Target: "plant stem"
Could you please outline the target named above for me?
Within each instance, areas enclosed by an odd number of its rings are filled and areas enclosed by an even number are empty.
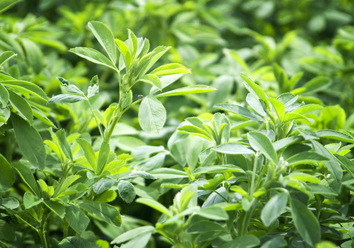
[[[253,168],[252,178],[251,183],[250,196],[252,197],[255,190],[255,179],[257,170],[258,158],[258,151],[255,155],[254,159]]]
[[[47,242],[44,228],[40,228],[42,229],[38,230],[38,233],[40,237],[42,246],[44,248],[48,248],[48,246]]]
[[[99,130],[101,137],[104,138],[103,131],[100,125],[98,120],[97,119],[96,114],[95,116],[93,108],[88,98],[86,98],[86,100],[88,104],[94,118],[97,126]]]

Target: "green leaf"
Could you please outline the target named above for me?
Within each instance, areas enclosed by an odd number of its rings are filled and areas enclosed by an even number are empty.
[[[115,66],[117,59],[117,52],[116,45],[114,40],[114,36],[112,32],[104,23],[96,21],[92,21],[88,23],[88,26],[91,30],[95,37],[106,52],[109,57]]]
[[[9,190],[15,181],[15,175],[13,170],[11,166],[4,156],[1,153],[0,155],[0,192],[5,192]]]
[[[22,0],[2,0],[0,3],[0,13],[4,12],[5,11],[11,7],[12,6],[20,2],[22,2]]]
[[[134,188],[134,187],[131,183],[127,181],[121,180],[118,185],[118,191],[119,195],[125,202],[130,203],[135,199],[136,195]]]
[[[283,213],[287,204],[288,198],[288,194],[284,192],[283,192],[272,197],[263,208],[261,212],[261,219],[265,226],[268,227]]]
[[[97,171],[97,165],[95,153],[90,143],[87,141],[83,139],[77,139],[76,141],[79,145],[83,151],[86,158],[89,163],[94,171]]]
[[[319,243],[316,245],[316,248],[336,248],[339,247],[331,242],[327,241],[323,241]],[[351,240],[350,243],[352,242]]]
[[[139,233],[139,236],[136,237],[132,239],[128,242],[121,246],[123,248],[131,248],[142,247],[146,247],[147,244],[151,237],[152,233],[150,230],[149,232]],[[113,242],[112,240],[112,243],[116,243],[118,242]]]
[[[181,178],[187,178],[188,176],[188,174],[184,171],[179,170],[170,168],[159,168],[152,171],[151,172],[152,175],[159,179],[164,179]]]
[[[90,86],[88,88],[87,94],[87,98],[90,98],[94,96],[99,93],[99,82],[98,77],[97,75],[93,77],[90,81]]]
[[[150,95],[147,95],[143,100],[139,108],[138,118],[139,120],[140,125],[144,131],[151,133],[158,134],[161,130],[163,127],[166,120],[166,111],[163,105],[154,96]]]
[[[36,74],[40,73],[43,67],[43,55],[39,47],[33,42],[31,40],[22,38],[21,40],[26,54],[29,65],[31,66],[33,70]]]
[[[0,67],[2,66],[8,61],[12,58],[17,56],[17,54],[12,51],[7,51],[3,52],[0,56]],[[0,11],[1,13],[1,9]]]
[[[65,219],[70,226],[70,227],[74,229],[74,231],[81,235],[86,229],[90,221],[90,220],[84,213],[81,209],[75,206],[71,205],[68,205],[65,210],[66,214],[65,215]]]
[[[215,206],[209,206],[204,208],[203,208],[196,214],[198,215],[208,219],[220,221],[224,221],[228,220],[229,217],[225,210],[224,211],[221,207]]]
[[[70,146],[68,142],[66,137],[65,130],[62,129],[56,132],[56,136],[57,136],[59,144],[64,153],[66,157],[72,161],[73,161],[73,157]]]
[[[246,76],[241,74],[241,78],[245,80],[245,82],[243,82],[244,85],[247,89],[256,99],[260,99],[260,100],[264,101],[264,104],[265,102],[268,107],[269,105],[266,93],[265,93],[261,87],[254,83],[251,79]]]
[[[79,175],[70,175],[60,182],[59,184],[56,188],[54,193],[54,197],[58,196],[68,188],[76,181],[82,177]]]
[[[115,43],[116,43],[121,54],[122,57],[123,55],[124,62],[126,67],[129,68],[132,62],[132,60],[129,48],[124,42],[118,39],[115,39]],[[123,69],[120,65],[120,70]]]
[[[302,164],[312,164],[317,163],[321,161],[326,161],[330,160],[326,157],[315,152],[307,151],[306,152],[302,152],[294,155],[287,159],[287,162],[292,166]]]
[[[97,195],[101,194],[105,191],[111,188],[116,182],[116,180],[110,179],[101,179],[93,185],[93,190]]]
[[[69,50],[70,52],[74,53],[79,56],[92,62],[98,64],[103,65],[114,70],[117,70],[114,64],[105,56],[101,53],[96,50],[91,48],[81,47],[77,47]]]
[[[160,46],[158,47],[157,47],[151,52],[142,57],[138,65],[139,76],[141,76],[145,74],[163,55],[168,51],[170,47]]]
[[[85,100],[85,97],[76,95],[64,94],[60,94],[51,98],[48,102],[48,104],[63,103],[74,103],[80,101]]]
[[[314,214],[310,211],[308,207],[300,201],[296,199],[292,198],[291,201],[291,211],[295,227],[298,232],[305,242],[312,246],[315,246],[321,240],[321,236],[320,225],[317,219]]]
[[[337,140],[350,143],[354,143],[354,139],[351,137],[341,132],[332,130],[324,129],[323,129],[315,132],[318,137],[331,139],[336,140]]]
[[[198,136],[208,140],[213,141],[212,135],[202,129],[196,126],[190,125],[184,125],[178,128],[179,133],[189,134]]]
[[[293,113],[297,113],[302,115],[316,110],[323,109],[323,106],[322,106],[318,104],[309,104],[301,106],[300,107],[292,111]]]
[[[24,196],[23,197],[23,204],[24,202],[25,209],[29,209],[43,202],[43,198],[37,199],[33,194],[29,192],[25,192]]]
[[[54,213],[62,219],[64,218],[65,214],[65,206],[58,202],[53,201],[49,200],[48,201],[44,201],[44,204]]]
[[[176,96],[192,94],[197,94],[211,92],[217,90],[214,88],[209,86],[203,85],[193,85],[195,86],[190,86],[184,87],[170,91],[159,94],[155,97],[161,97]]]
[[[329,159],[329,161],[325,161],[323,162],[330,172],[331,172],[338,182],[340,182],[343,176],[343,172],[341,167],[339,163],[334,157],[323,145],[316,141],[312,140],[311,140],[315,152]]]
[[[6,81],[1,81],[1,84],[6,87],[9,88],[15,89],[15,90],[24,95],[29,94],[33,95],[46,101],[47,101],[47,96],[45,92],[38,86],[35,84],[34,83],[21,80],[4,80]]]
[[[273,161],[276,164],[278,160],[276,151],[275,150],[272,143],[266,135],[260,132],[256,131],[252,131],[247,134],[251,147],[257,151],[259,151],[269,159]]]
[[[283,92],[287,90],[290,90],[288,86],[289,86],[289,81],[287,76],[285,72],[278,64],[274,63],[273,66],[273,72],[277,81],[279,85],[279,89]]]
[[[261,246],[261,248],[280,248],[287,247],[287,243],[285,239],[282,237],[276,237],[268,241]]]
[[[273,106],[279,120],[282,121],[284,120],[285,114],[285,107],[282,102],[276,99],[272,98],[268,98],[269,102],[270,101]]]
[[[190,226],[187,230],[188,233],[195,233],[200,234],[198,233],[213,232],[217,232],[224,231],[224,229],[221,225],[214,222],[203,220],[190,225]]]
[[[251,120],[258,121],[263,121],[264,119],[263,117],[253,112],[246,108],[241,106],[229,104],[223,103],[222,104],[218,104],[214,106],[214,107],[222,110],[231,112],[237,114],[238,114]]]
[[[32,110],[30,106],[26,100],[22,97],[15,93],[11,91],[9,91],[10,102],[12,107],[25,119],[30,123],[33,121],[33,117]]]
[[[260,243],[260,241],[256,236],[252,235],[243,235],[245,236],[238,237],[234,239],[223,244],[220,248],[250,248],[258,246]]]
[[[99,174],[103,171],[108,159],[110,152],[110,148],[109,143],[108,143],[105,141],[103,141],[100,148],[97,160],[97,164],[96,173]]]
[[[153,74],[157,76],[163,76],[177,74],[191,73],[191,71],[189,69],[182,65],[177,63],[172,63],[170,64],[162,65],[151,72],[150,74]]]
[[[223,144],[212,148],[214,151],[225,154],[245,154],[243,155],[250,154],[254,154],[254,151],[250,149],[246,146],[240,144],[234,143],[226,143],[228,144]]]
[[[0,85],[0,102],[2,106],[2,108],[5,108],[7,106],[9,99],[9,93],[6,89],[1,83]]]
[[[152,233],[155,229],[154,227],[150,226],[142,226],[128,231],[120,235],[114,239],[111,243],[112,244],[117,244],[125,242],[135,238],[143,234],[148,233]]]
[[[21,152],[29,161],[32,165],[37,166],[42,171],[45,167],[46,154],[44,145],[42,139],[40,135],[35,128],[31,126],[24,120],[20,117],[12,113],[11,118],[14,129],[15,135]]]
[[[342,167],[352,174],[353,178],[354,176],[354,162],[353,162],[349,159],[344,156],[338,155],[339,154],[334,154],[334,155],[342,166]]]
[[[79,237],[67,237],[60,242],[59,245],[60,248],[103,248],[93,243],[92,243],[88,241],[83,238]]]
[[[212,174],[227,172],[244,173],[245,173],[244,170],[237,166],[233,165],[229,164],[231,165],[216,165],[205,167],[198,167],[193,173],[193,175]]]
[[[155,209],[156,210],[168,216],[168,217],[172,217],[172,215],[170,211],[164,206],[160,203],[152,199],[146,198],[139,198],[135,201],[138,203],[140,203],[148,206]]]
[[[289,176],[289,178],[303,182],[308,182],[314,184],[322,184],[322,181],[318,178],[312,175],[304,173],[298,172],[292,172]]]
[[[11,225],[5,221],[4,220],[0,220],[0,240],[5,241],[12,242],[15,240],[16,234],[15,236],[15,231]],[[0,2],[0,6],[1,8],[1,4]]]
[[[162,85],[160,79],[155,75],[151,74],[147,74],[145,75],[138,80],[138,82],[142,82],[150,84],[156,87],[160,90],[162,90]]]
[[[323,89],[328,88],[332,81],[330,78],[322,76],[320,76],[311,80],[305,84],[300,88],[294,90],[290,92],[294,94],[307,93],[313,93],[319,91]]]
[[[114,207],[106,203],[90,201],[80,201],[78,205],[94,217],[107,223],[116,226],[120,226],[121,224],[121,217],[118,210]]]
[[[40,196],[40,193],[32,171],[26,166],[21,163],[16,163],[12,165],[16,170],[20,176],[22,180],[29,188],[35,195]]]

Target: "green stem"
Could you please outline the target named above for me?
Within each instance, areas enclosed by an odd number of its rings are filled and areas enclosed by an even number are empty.
[[[102,138],[104,137],[103,132],[103,131],[96,116],[94,113],[93,107],[92,106],[88,98],[86,98],[86,100],[88,103],[90,109],[95,120],[97,126],[99,130],[100,134]]]
[[[41,243],[43,248],[48,248],[47,240],[46,239],[45,230],[42,230],[45,228],[38,230],[38,233],[40,237]]]
[[[251,184],[250,195],[252,197],[255,191],[255,181],[257,169],[258,157],[259,156],[258,153],[256,153],[254,158],[253,169]]]

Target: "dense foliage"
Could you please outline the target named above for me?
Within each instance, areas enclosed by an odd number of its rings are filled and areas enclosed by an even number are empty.
[[[189,248],[275,248],[288,247],[345,248],[354,247],[354,131],[354,4],[345,0],[223,0],[178,1],[174,0],[87,0],[69,1],[47,0],[0,0],[0,247],[121,248],[160,247]]]

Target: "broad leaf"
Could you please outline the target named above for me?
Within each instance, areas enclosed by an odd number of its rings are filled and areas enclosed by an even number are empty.
[[[147,95],[143,100],[139,108],[139,112],[138,116],[140,125],[144,131],[151,133],[158,134],[161,130],[163,127],[166,120],[166,111],[163,105],[154,96],[150,95]]]

